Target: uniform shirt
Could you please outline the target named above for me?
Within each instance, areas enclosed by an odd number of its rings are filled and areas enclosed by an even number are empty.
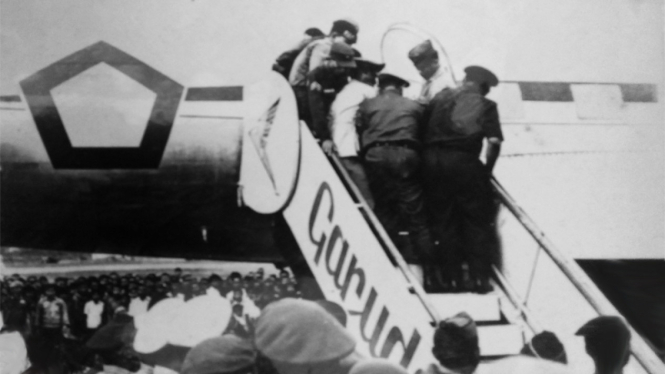
[[[299,54],[294,61],[289,77],[289,83],[293,86],[306,86],[308,74],[322,64],[325,59],[329,57],[333,42],[332,38],[328,37],[322,39],[316,40],[307,45]]]
[[[104,304],[101,300],[96,303],[92,299],[85,304],[84,308],[84,312],[87,316],[86,321],[86,327],[90,329],[98,328],[101,324],[102,320],[102,316],[104,309]]]
[[[445,89],[436,95],[430,103],[425,114],[427,123],[425,134],[426,144],[438,144],[447,148],[479,155],[482,149],[483,138],[496,138],[503,140],[496,103],[469,88],[462,87],[457,89]]]
[[[340,157],[350,157],[357,156],[360,147],[355,122],[355,117],[361,102],[368,98],[372,98],[376,96],[376,89],[369,85],[356,80],[351,80],[339,93],[331,106],[330,117],[330,122],[332,136],[332,140]]]
[[[425,104],[429,103],[435,95],[445,88],[454,88],[456,87],[449,74],[445,74],[445,69],[440,66],[430,79],[426,80],[421,89],[421,92],[419,96],[418,101]]]
[[[56,297],[52,300],[48,300],[47,298],[43,298],[38,304],[38,314],[39,318],[38,323],[45,328],[60,328],[69,324],[69,319],[66,304],[62,299]]]
[[[148,310],[148,306],[150,302],[151,298],[147,296],[144,300],[139,297],[131,299],[129,306],[128,314],[134,317],[146,313]]]
[[[420,145],[420,123],[424,110],[424,106],[412,100],[403,97],[392,89],[382,92],[374,98],[363,101],[360,105],[356,120],[361,132],[361,145],[363,150],[377,142],[400,142],[409,143],[415,146]]]

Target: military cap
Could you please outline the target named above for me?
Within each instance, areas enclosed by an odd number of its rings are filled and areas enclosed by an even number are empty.
[[[272,360],[293,364],[310,364],[338,359],[348,355],[355,349],[356,343],[354,339],[335,318],[314,302],[300,299],[286,298],[270,304],[264,308],[256,324],[255,343],[259,351]]]
[[[379,83],[380,87],[384,82],[388,82],[388,81],[396,83],[404,87],[408,87],[410,84],[407,80],[401,77],[396,73],[392,72],[384,72],[386,71],[382,72],[378,75]]]
[[[378,63],[365,59],[359,58],[355,59],[358,69],[367,70],[373,71],[377,73],[381,71],[385,66],[385,64],[383,63]]]
[[[567,363],[567,356],[564,347],[555,334],[549,331],[544,331],[537,334],[525,345],[521,351],[522,354],[533,356],[540,358],[547,359],[565,364]]]
[[[313,27],[305,30],[305,34],[310,36],[313,37],[323,37],[325,36],[323,32],[320,29]]]
[[[407,371],[403,367],[388,360],[384,358],[369,358],[371,359],[366,359],[359,362],[354,365],[349,372],[349,374],[407,374]]]
[[[350,46],[345,43],[341,42],[337,42],[332,45],[330,52],[330,57],[337,62],[337,65],[341,67],[357,67],[354,59],[354,51]]]
[[[462,312],[441,322],[437,328],[434,335],[434,345],[433,352],[436,358],[445,366],[452,369],[470,365],[478,364],[479,358],[479,352],[477,328],[475,322],[466,312]]]
[[[345,18],[346,19],[341,19],[334,21],[332,27],[331,32],[335,32],[342,33],[348,31],[356,35],[359,31],[359,27],[358,23],[351,19]]]
[[[429,58],[434,58],[438,57],[438,52],[434,49],[432,44],[430,40],[426,40],[412,48],[408,53],[408,56],[414,64],[421,62]]]
[[[201,342],[192,348],[187,355],[184,360],[181,371],[182,374],[200,374],[229,373],[237,371],[241,369],[251,367],[256,360],[257,355],[254,347],[250,342],[237,336],[230,334],[208,339]]]
[[[611,337],[614,339],[623,339],[630,338],[630,332],[623,320],[616,316],[601,316],[593,319],[584,324],[574,335],[583,336],[586,338],[600,338]]]
[[[472,81],[480,83],[486,83],[490,87],[494,87],[498,85],[499,81],[495,74],[485,68],[478,66],[469,66],[464,69],[466,76],[466,80]]]

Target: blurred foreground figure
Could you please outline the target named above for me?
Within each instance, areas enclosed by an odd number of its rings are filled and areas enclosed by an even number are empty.
[[[586,350],[589,355],[594,361],[596,368],[595,374],[619,374],[623,373],[623,367],[628,363],[630,355],[630,342],[631,334],[628,328],[621,318],[614,316],[601,316],[591,320],[582,326],[575,334],[585,338]]]
[[[256,325],[255,344],[260,353],[270,360],[272,364],[280,374],[303,374],[307,373],[328,374],[348,374],[352,367],[364,358],[355,351],[356,341],[333,316],[317,303],[308,300],[286,298],[272,303],[264,309]]]

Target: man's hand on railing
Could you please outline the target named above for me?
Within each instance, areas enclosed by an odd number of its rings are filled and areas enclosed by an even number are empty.
[[[331,157],[336,150],[333,142],[332,141],[332,140],[327,139],[322,142],[321,147],[325,154]]]

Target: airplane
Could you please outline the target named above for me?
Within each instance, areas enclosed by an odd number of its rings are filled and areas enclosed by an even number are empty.
[[[2,0],[0,36],[0,168],[0,246],[90,252],[110,252],[146,256],[265,261],[293,260],[276,238],[282,215],[296,219],[309,219],[309,211],[292,212],[298,183],[311,177],[301,168],[307,136],[297,125],[287,84],[268,71],[275,57],[296,42],[305,29],[316,26],[326,31],[334,19],[352,17],[361,25],[357,48],[366,57],[402,71],[416,91],[421,80],[405,54],[419,39],[435,39],[447,71],[459,82],[465,65],[485,65],[498,75],[502,83],[488,96],[498,103],[506,140],[494,175],[560,248],[582,265],[600,285],[614,284],[609,293],[624,289],[613,301],[625,304],[634,322],[653,312],[649,325],[633,322],[662,350],[663,329],[652,294],[647,305],[630,296],[640,274],[653,274],[649,280],[661,279],[665,229],[663,106],[663,67],[662,4],[655,2],[548,1],[532,2],[442,1],[334,2],[313,1],[292,3],[257,1],[238,3],[207,1],[99,1],[65,0],[52,3]],[[506,247],[527,245],[508,215],[499,216]],[[504,266],[509,268],[529,257],[505,250]],[[315,271],[302,265],[301,273]]]

